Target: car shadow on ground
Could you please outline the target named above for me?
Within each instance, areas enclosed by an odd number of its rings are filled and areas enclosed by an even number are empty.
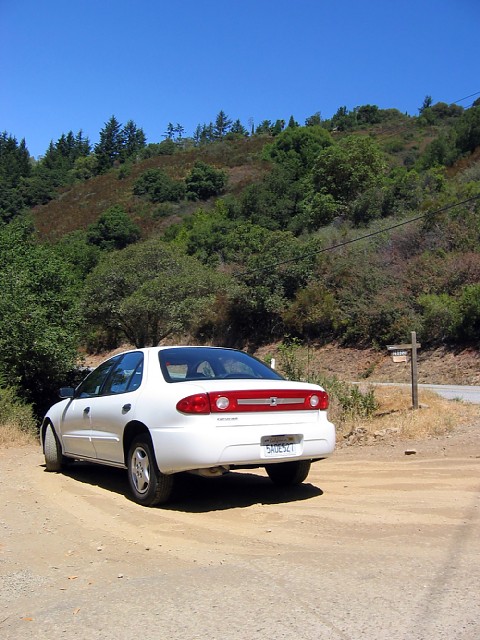
[[[172,501],[161,507],[165,510],[198,513],[231,509],[251,506],[257,504],[279,504],[304,500],[323,495],[323,490],[307,482],[291,487],[276,487],[268,477],[242,471],[233,471],[221,477],[208,479],[188,474],[179,475],[177,484]]]
[[[291,487],[276,487],[268,477],[244,471],[233,471],[221,477],[209,479],[187,473],[177,474],[173,498],[166,504],[157,507],[164,510],[197,513],[224,510],[251,506],[257,504],[279,504],[310,499],[323,495],[323,491],[318,487],[307,482]],[[97,465],[86,462],[75,462],[66,466],[63,470],[63,474],[77,481],[125,496],[127,500],[132,500],[129,494],[127,476],[124,470],[111,467]]]

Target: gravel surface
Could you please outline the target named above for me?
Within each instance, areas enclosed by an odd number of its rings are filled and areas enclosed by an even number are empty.
[[[331,459],[315,464],[306,483],[292,490],[277,490],[261,471],[235,472],[214,481],[191,476],[183,477],[177,501],[165,508],[145,509],[127,499],[125,472],[76,462],[63,474],[46,473],[39,447],[10,448],[0,452],[0,637],[4,640],[39,638],[109,639],[158,638],[225,640],[298,639],[478,640],[480,636],[480,508],[479,503],[480,421],[449,436],[425,441],[339,448]]]

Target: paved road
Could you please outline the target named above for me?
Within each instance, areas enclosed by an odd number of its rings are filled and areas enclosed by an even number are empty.
[[[480,386],[443,385],[419,384],[419,388],[427,389],[432,391],[447,399],[457,399],[476,404],[480,404]],[[411,387],[411,384],[387,383],[379,383],[375,382],[374,385],[395,386],[400,386]]]
[[[448,399],[461,399],[471,403],[480,404],[480,386],[469,386],[447,385],[434,385],[420,384],[419,387],[431,390]]]

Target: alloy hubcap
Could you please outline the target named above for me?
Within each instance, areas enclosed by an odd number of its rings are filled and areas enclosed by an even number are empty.
[[[131,474],[136,490],[140,493],[145,493],[148,489],[150,478],[150,468],[148,456],[146,452],[143,448],[137,447],[133,454],[131,462]]]

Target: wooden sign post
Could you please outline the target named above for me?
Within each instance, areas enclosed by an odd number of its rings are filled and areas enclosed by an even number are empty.
[[[412,401],[413,409],[419,409],[418,398],[418,379],[417,356],[417,350],[422,346],[416,342],[416,332],[412,331],[411,334],[411,344],[387,345],[387,350],[391,352],[394,362],[405,361],[409,350],[411,353],[411,370],[412,392]]]

